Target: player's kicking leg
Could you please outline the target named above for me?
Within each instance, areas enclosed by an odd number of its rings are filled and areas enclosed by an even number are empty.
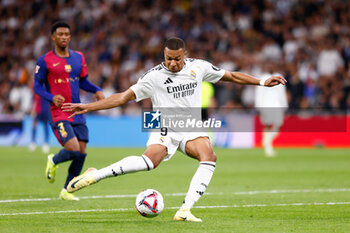
[[[154,168],[153,163],[147,156],[143,155],[141,156],[129,156],[113,164],[102,169],[98,170],[94,168],[90,168],[81,175],[74,178],[68,183],[67,190],[70,194],[80,189],[90,185],[96,183],[102,179],[106,178],[125,174],[140,171],[146,170],[150,170]]]

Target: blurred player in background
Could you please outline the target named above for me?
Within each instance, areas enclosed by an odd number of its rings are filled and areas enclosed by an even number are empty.
[[[215,94],[215,90],[212,83],[208,82],[204,81],[203,83],[202,81],[201,92],[202,112],[201,110],[202,119],[203,121],[208,120],[209,117],[211,113],[210,111],[215,107],[216,107],[216,100],[214,94]],[[209,130],[208,132],[208,136],[212,145],[215,145],[215,138],[213,132]]]
[[[185,44],[183,40],[175,37],[167,40],[164,47],[164,62],[148,71],[141,77],[137,83],[124,92],[115,94],[101,101],[87,104],[80,104],[68,103],[63,105],[64,112],[73,112],[72,117],[88,112],[116,107],[124,104],[132,100],[140,101],[141,99],[151,98],[154,110],[161,107],[176,108],[201,108],[201,87],[202,81],[207,81],[215,83],[220,80],[242,84],[246,84],[272,86],[277,85],[286,81],[283,77],[274,76],[260,82],[256,78],[242,73],[226,71],[214,66],[209,62],[197,59],[186,59],[186,53]],[[190,184],[189,189],[182,206],[177,212],[174,217],[174,221],[184,221],[201,222],[202,220],[194,216],[190,210],[204,193],[211,179],[215,169],[216,163],[216,157],[206,132],[184,132],[171,128],[171,132],[165,134],[160,132],[152,132],[147,143],[146,151],[140,156],[129,156],[111,165],[99,170],[93,169],[89,169],[83,174],[75,178],[69,183],[67,188],[69,192],[74,192],[89,185],[97,182],[102,179],[134,172],[154,169],[164,160],[169,160],[175,153],[178,148],[185,154],[199,161],[199,166]],[[190,94],[183,95],[183,86],[186,86],[185,92]]]
[[[80,98],[79,93],[81,89],[92,93],[96,93],[96,98],[99,100],[105,98],[100,88],[89,82],[87,78],[88,76],[87,65],[84,57],[82,53],[68,49],[68,47],[71,37],[71,33],[70,26],[64,22],[56,22],[51,29],[51,37],[55,44],[54,49],[40,57],[37,63],[35,74],[34,90],[37,94],[51,103],[50,107],[52,120],[51,126],[57,139],[64,148],[60,150],[57,154],[50,154],[48,157],[47,166],[45,171],[45,175],[50,183],[54,182],[57,166],[60,163],[67,161],[72,161],[68,170],[68,175],[63,188],[60,194],[60,198],[64,200],[79,200],[77,197],[67,192],[66,188],[70,180],[74,177],[80,174],[82,168],[86,157],[86,145],[88,141],[88,130],[84,115],[80,115],[73,118],[68,118],[70,114],[62,111],[61,107],[64,102],[80,103]]]
[[[202,118],[203,120],[207,120],[210,114],[209,112],[210,108],[212,108],[216,106],[216,101],[214,96],[215,92],[213,85],[209,82],[202,82],[201,90],[202,96],[201,94],[202,108]]]
[[[42,151],[44,154],[48,154],[50,150],[49,143],[49,129],[48,124],[50,121],[50,104],[48,101],[36,94],[34,94],[33,108],[31,113],[33,120],[32,136],[30,145],[29,146],[29,151],[32,152],[36,149],[37,145],[36,143],[37,127],[39,122],[41,122],[44,129],[44,142],[42,146]]]
[[[255,98],[255,106],[259,113],[260,119],[264,127],[262,142],[264,149],[266,157],[274,157],[276,153],[273,147],[273,142],[279,132],[280,127],[283,123],[284,118],[284,114],[288,107],[287,96],[286,89],[284,85],[279,85],[269,88],[265,88],[258,86],[256,87]],[[261,68],[261,75],[258,76],[262,78],[260,79],[265,79],[271,76],[271,75],[276,76],[276,75],[280,76],[282,75],[276,72],[277,64],[272,61],[263,61]]]

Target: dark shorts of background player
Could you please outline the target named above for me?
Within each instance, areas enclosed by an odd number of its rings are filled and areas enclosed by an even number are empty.
[[[81,141],[88,142],[89,137],[88,133],[88,129],[85,123],[74,123],[67,121],[59,121],[52,124],[52,129],[56,137],[61,145],[64,146],[64,144],[72,138],[77,137],[78,141]]]
[[[40,113],[35,116],[36,120],[46,123],[48,123],[50,120],[50,115],[46,113]]]

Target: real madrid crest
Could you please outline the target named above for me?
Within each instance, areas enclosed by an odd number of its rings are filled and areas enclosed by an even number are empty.
[[[192,79],[196,79],[196,72],[195,74],[194,69],[193,71],[192,69],[190,74]]]
[[[164,137],[160,137],[159,140],[160,142],[164,143],[165,140]]]
[[[66,72],[69,73],[70,73],[72,69],[70,64],[64,66]]]

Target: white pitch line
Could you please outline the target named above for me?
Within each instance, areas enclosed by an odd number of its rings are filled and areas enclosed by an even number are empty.
[[[192,207],[195,208],[201,209],[218,208],[241,208],[262,207],[271,207],[292,206],[311,206],[316,205],[314,206],[329,205],[350,205],[350,202],[332,202],[320,203],[316,202],[314,203],[292,203],[270,204],[255,204],[233,205],[211,206],[202,206]],[[132,208],[120,208],[118,209],[101,209],[79,210],[71,210],[59,211],[37,212],[32,212],[4,213],[0,213],[0,216],[8,216],[29,215],[54,214],[75,213],[96,212],[120,212],[133,211],[136,209]],[[165,209],[177,209],[180,207],[168,207]]]
[[[219,192],[212,193],[208,192],[204,194],[206,195],[222,195],[226,194],[239,195],[246,195],[269,194],[292,193],[300,193],[323,192],[349,192],[350,188],[341,188],[337,189],[308,189],[286,190],[267,190],[253,191],[235,192],[231,193]],[[97,199],[120,198],[134,198],[138,195],[134,194],[128,194],[124,195],[102,195],[86,196],[78,197],[81,199]],[[21,202],[25,202],[46,201],[59,200],[59,198],[30,198],[28,199],[20,199],[4,200],[0,200],[0,204],[3,203]],[[165,196],[184,196],[187,194],[185,193],[172,193],[168,194],[165,194]]]
[[[8,216],[25,215],[32,215],[49,214],[53,214],[70,213],[76,213],[93,212],[100,212],[117,211],[126,211],[135,210],[132,208],[121,208],[117,209],[100,209],[82,210],[75,210],[57,211],[39,212],[32,212],[14,213],[6,213],[0,214],[0,216]]]
[[[350,188],[340,188],[338,189],[306,189],[288,190],[274,190],[256,191],[237,192],[233,193],[236,195],[247,195],[264,194],[270,194],[289,193],[302,193],[321,192],[346,192],[350,191]]]

